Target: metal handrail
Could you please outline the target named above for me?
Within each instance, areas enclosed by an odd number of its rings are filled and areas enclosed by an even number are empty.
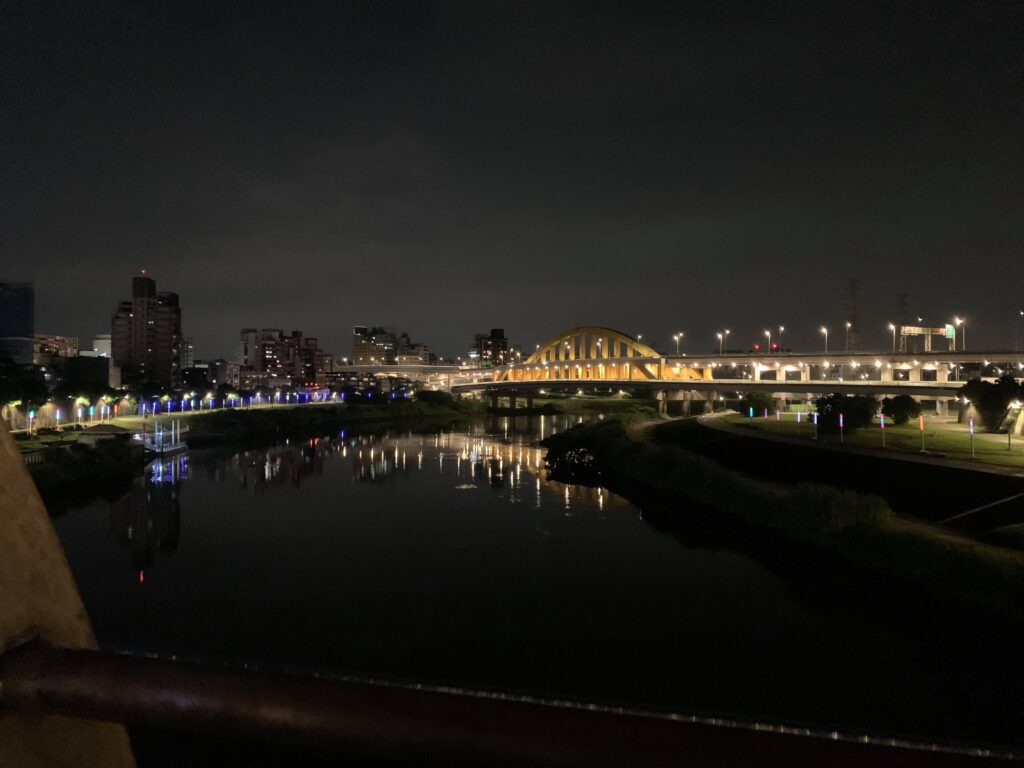
[[[476,692],[306,677],[80,650],[53,649],[34,642],[0,656],[0,707],[19,712],[48,712],[164,729],[232,734],[339,750],[353,756],[449,766],[914,766],[1011,765],[1013,755],[994,756],[980,750],[959,751],[907,742],[855,741],[842,736],[705,719],[669,716],[576,704],[499,696]]]

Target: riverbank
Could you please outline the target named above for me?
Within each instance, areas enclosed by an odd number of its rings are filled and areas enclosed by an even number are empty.
[[[769,433],[742,423],[731,425],[718,416],[654,424],[649,436],[654,442],[696,451],[726,467],[763,480],[791,482],[814,482],[883,497],[897,515],[932,523],[940,523],[959,532],[982,538],[995,529],[1024,521],[1020,494],[1024,493],[1024,478],[1012,471],[866,448],[832,442],[805,440]]]
[[[97,443],[95,447],[73,444],[62,447],[55,445],[45,450],[43,462],[27,466],[41,497],[51,511],[61,511],[94,498],[116,499],[127,491],[134,477],[143,470],[143,456],[141,447],[122,440],[108,440]]]
[[[439,428],[483,412],[482,403],[430,392],[426,397],[413,400],[387,401],[380,404],[321,404],[252,409],[238,408],[183,415],[165,415],[156,421],[165,426],[173,420],[182,422],[186,430],[183,436],[190,448],[251,445],[291,437],[306,437],[340,430],[415,424],[420,429]],[[50,509],[63,510],[97,497],[116,498],[126,491],[132,480],[146,467],[141,446],[122,440],[104,440],[91,447],[65,439],[48,442],[34,452],[43,458],[28,467],[42,497]],[[114,424],[133,430],[153,429],[153,420],[138,416],[112,420]]]
[[[415,422],[430,426],[447,424],[482,412],[482,405],[474,402],[451,398],[427,400],[423,399],[387,401],[380,404],[324,404],[313,407],[299,406],[249,411],[245,409],[231,409],[199,415],[190,420],[184,438],[190,447],[205,447],[222,444],[234,444],[321,432],[363,425],[405,424]]]
[[[656,439],[657,427],[636,441],[630,439],[623,424],[610,421],[595,425],[582,425],[546,439],[548,462],[555,478],[603,486],[635,502],[652,501],[680,515],[718,516],[717,525],[739,526],[752,534],[748,539],[760,538],[764,547],[783,547],[818,558],[830,568],[841,565],[897,586],[951,612],[966,610],[999,624],[1024,630],[1024,613],[1020,608],[1024,590],[1024,553],[974,540],[925,523],[898,517],[881,497],[806,481],[788,484],[753,478],[734,468],[727,468],[694,450]]]

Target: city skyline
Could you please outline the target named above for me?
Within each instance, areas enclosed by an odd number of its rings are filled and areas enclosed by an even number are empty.
[[[975,328],[974,315],[941,312],[929,317],[906,312],[906,323],[894,323],[890,318],[878,323],[858,308],[860,316],[859,329],[849,321],[837,320],[831,323],[812,322],[808,327],[768,323],[746,329],[735,325],[724,324],[717,326],[703,338],[684,330],[656,329],[654,333],[619,329],[636,337],[644,338],[661,353],[709,355],[719,351],[729,352],[790,350],[801,352],[831,351],[837,353],[856,350],[885,352],[896,345],[895,328],[902,326],[956,327],[957,349],[970,324],[974,349],[1017,351],[1024,336],[1024,310],[1020,309],[1006,313],[1005,323],[995,323],[995,334],[990,327]],[[182,323],[181,344],[187,344],[194,360],[236,360],[239,327],[244,332],[248,327],[236,323],[230,339],[211,340],[202,334],[190,334],[186,322]],[[346,331],[311,334],[316,342],[321,338],[339,337],[337,346],[324,344],[319,347],[323,352],[339,359],[354,358],[350,329]],[[456,341],[451,352],[438,352],[438,360],[471,359],[474,333],[478,344],[482,334],[467,326],[462,329],[463,342]],[[104,330],[83,334],[68,333],[61,329],[58,335],[81,340],[85,350],[89,341],[110,333],[109,321]],[[531,344],[517,338],[515,347],[526,357],[534,347],[548,341],[554,331],[550,331]],[[132,279],[149,279],[150,270],[141,270]],[[216,350],[208,354],[196,354],[193,345],[197,338],[199,350]],[[284,322],[276,325],[295,332],[295,323]],[[375,324],[383,330],[397,327],[393,322]],[[803,347],[793,343],[793,339],[807,341]],[[581,325],[578,321],[567,323],[566,328]],[[31,284],[37,293],[38,286],[31,279],[24,284]],[[34,308],[37,315],[41,305],[37,300]],[[262,327],[269,328],[276,324],[263,322]],[[831,349],[827,340],[830,333],[833,339]],[[186,296],[182,307],[188,312]],[[424,349],[434,347],[428,340]]]
[[[85,3],[69,10],[9,3],[0,14],[0,42],[10,54],[0,129],[5,169],[0,238],[4,278],[36,280],[39,330],[88,338],[102,331],[126,276],[144,268],[180,294],[198,357],[228,356],[239,326],[301,327],[340,351],[352,325],[381,322],[411,329],[441,355],[458,355],[468,330],[502,326],[526,348],[573,324],[595,322],[645,336],[667,350],[679,329],[695,351],[715,348],[714,333],[727,326],[736,340],[784,324],[794,347],[811,347],[818,326],[845,322],[841,296],[849,278],[860,279],[866,346],[882,346],[900,294],[909,294],[908,314],[939,324],[959,315],[994,346],[1012,346],[1018,300],[1010,280],[1024,237],[1021,220],[1021,53],[1014,36],[1024,20],[1020,6],[837,5],[756,12],[745,6],[698,8],[653,4],[641,15],[604,3],[577,10],[547,6],[369,5],[308,4],[300,8],[226,3],[213,6],[134,9],[127,18]]]

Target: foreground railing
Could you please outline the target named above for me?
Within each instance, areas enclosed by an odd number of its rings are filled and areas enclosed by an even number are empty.
[[[1011,756],[889,740],[876,740],[711,719],[673,717],[567,703],[507,697],[467,691],[312,678],[78,650],[60,650],[32,643],[0,656],[0,708],[21,712],[49,712],[165,729],[237,735],[333,749],[352,755],[420,764],[464,766],[920,766],[1010,765]]]

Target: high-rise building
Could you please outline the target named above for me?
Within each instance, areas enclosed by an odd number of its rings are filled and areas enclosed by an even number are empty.
[[[195,363],[194,348],[194,342],[193,337],[189,336],[184,339],[181,356],[181,368],[189,368],[193,367]]]
[[[470,360],[483,367],[499,366],[508,363],[510,359],[510,352],[509,343],[502,328],[492,328],[489,334],[476,334],[468,350],[468,356]]]
[[[353,330],[353,361],[355,365],[393,364],[397,363],[398,353],[398,339],[394,331],[380,326],[373,327],[355,326]]]
[[[33,364],[34,342],[34,284],[30,282],[0,282],[0,362],[12,362],[27,365]]]
[[[287,362],[286,366],[296,384],[302,385],[314,383],[319,375],[323,373],[324,367],[323,352],[318,345],[318,339],[314,337],[305,337],[301,331],[294,331],[285,341],[287,353],[286,358]]]
[[[287,336],[282,329],[270,328],[242,328],[236,350],[235,361],[239,368],[243,388],[256,388],[264,386],[285,386],[290,383],[299,385],[315,383],[324,370],[324,353],[319,347],[317,338],[304,336],[303,331],[294,330]]]
[[[181,356],[182,349],[181,312],[177,294],[169,292],[156,292],[156,282],[144,274],[132,278],[132,299],[121,302],[112,319],[111,345],[112,362],[119,369],[122,383],[126,386],[157,385],[167,389],[175,389],[180,386]]]
[[[407,333],[402,333],[398,338],[397,363],[407,365],[422,365],[429,364],[431,359],[428,344],[417,342],[413,342]]]

